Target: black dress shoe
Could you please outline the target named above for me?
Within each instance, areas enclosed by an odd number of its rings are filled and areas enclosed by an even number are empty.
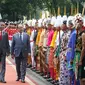
[[[37,70],[36,73],[40,74],[41,72]]]
[[[4,80],[0,81],[3,83],[8,83]]]
[[[32,71],[36,72],[36,71],[35,67],[33,70],[32,68]]]
[[[48,77],[45,75],[42,77],[46,79]]]
[[[20,79],[21,78],[17,78],[16,81],[19,81]]]
[[[47,79],[51,77],[48,76],[47,75],[43,76],[43,78]]]
[[[51,81],[49,82],[53,84],[55,83],[55,80],[53,80]]]
[[[31,68],[32,67],[31,63],[30,65],[27,65],[27,68]]]
[[[41,76],[44,76],[44,73],[40,73]]]
[[[36,68],[32,67],[30,69],[32,70]]]
[[[51,78],[49,78],[45,80],[49,81],[52,81],[54,79]]]
[[[21,80],[22,83],[25,83],[25,80]]]
[[[55,85],[59,85],[59,80],[56,80],[54,84]]]

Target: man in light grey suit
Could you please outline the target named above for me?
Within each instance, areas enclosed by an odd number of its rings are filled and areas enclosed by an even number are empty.
[[[29,41],[30,37],[26,34],[28,33],[23,32],[23,27],[21,24],[18,26],[18,30],[19,32],[13,35],[13,38],[11,48],[11,52],[12,58],[15,57],[15,61],[16,65],[17,76],[18,76],[16,81],[19,81],[21,78],[21,82],[24,83],[25,83],[26,67],[27,63],[28,55],[30,55],[31,52],[30,47],[30,39]]]
[[[2,30],[5,28],[5,24],[2,22],[0,22],[0,59],[1,65],[0,63],[1,67],[0,70],[1,68],[0,73],[0,82],[5,83],[6,83],[5,78],[6,64],[6,56],[8,56],[10,52],[10,50],[8,38],[8,34],[4,31]]]

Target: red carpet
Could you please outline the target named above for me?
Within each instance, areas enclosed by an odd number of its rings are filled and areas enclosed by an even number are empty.
[[[17,75],[16,77],[16,72],[14,68],[16,67],[12,64],[9,64],[11,63],[7,61],[6,68],[6,75],[5,80],[8,82],[5,84],[0,82],[0,85],[37,85],[35,84],[30,80],[26,77],[26,83],[21,83],[21,81],[18,81],[17,83],[16,79]]]

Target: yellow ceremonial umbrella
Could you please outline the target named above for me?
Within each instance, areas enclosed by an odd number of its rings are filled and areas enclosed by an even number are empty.
[[[64,6],[64,15],[66,15],[66,6]]]
[[[71,4],[71,15],[73,15],[73,4]]]
[[[60,14],[60,6],[58,6],[58,17]]]

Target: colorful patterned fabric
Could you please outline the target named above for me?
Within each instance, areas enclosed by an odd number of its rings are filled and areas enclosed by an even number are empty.
[[[50,52],[50,47],[47,47],[46,58],[46,62],[45,60],[46,64],[48,64],[48,60]]]
[[[43,46],[43,41],[45,33],[45,29],[43,29],[40,36],[39,46]]]
[[[60,43],[59,46],[58,45],[55,53],[56,58],[57,57],[59,57],[60,51]]]
[[[41,53],[42,57],[42,68],[44,73],[46,73],[47,70],[45,60],[46,62],[46,51],[42,51]]]
[[[57,35],[58,32],[56,30],[53,35],[53,36],[50,46],[54,48],[55,46],[55,42]]]
[[[53,35],[53,36],[50,47],[50,53],[48,57],[50,58],[48,58],[49,66],[50,76],[53,80],[54,78],[54,52],[55,42],[57,34],[57,31],[55,31]]]
[[[74,62],[75,60],[74,65],[74,67],[76,79],[80,79],[81,77],[81,68],[78,66],[80,58],[82,47],[82,36],[83,30],[81,33],[80,31],[77,35],[76,42],[76,52]]]
[[[31,56],[29,56],[28,59],[28,64],[32,64]],[[26,31],[29,36],[31,35],[31,33],[30,28]]]
[[[36,41],[36,45],[39,45],[40,37],[42,30],[43,29],[39,29],[38,32]]]
[[[55,43],[56,43],[56,45],[57,47],[60,43],[60,39],[62,38],[63,32],[64,31],[60,30],[57,35]]]
[[[28,62],[27,62],[30,66],[32,64],[31,57],[32,56],[28,56]]]
[[[38,48],[38,55],[36,59],[38,60],[36,60],[37,64],[36,62],[37,70],[40,71],[40,59],[41,55],[40,50],[42,48]]]
[[[59,57],[60,51],[61,40],[63,33],[61,30],[59,33],[58,31],[58,34],[56,38],[56,42],[55,40],[57,48],[55,54],[56,57]]]
[[[59,59],[58,58],[54,58],[54,80],[58,80],[59,79],[60,71],[60,66]]]
[[[30,37],[31,33],[30,27],[27,31],[27,33]]]
[[[43,51],[47,51],[47,41],[48,33],[46,29],[45,32],[43,40]]]
[[[74,68],[75,74],[75,78],[78,79],[81,77],[80,72],[82,71],[78,71],[78,65],[80,58],[81,52],[77,51],[76,50],[74,61]],[[80,69],[79,68],[79,70],[80,70]]]
[[[54,51],[53,53],[54,49],[55,48],[50,47],[50,52],[48,58],[49,56],[48,61],[49,68],[50,76],[53,80],[54,78],[54,61],[53,63],[54,59]]]
[[[49,68],[53,68],[54,66],[54,61],[53,63],[54,56],[54,52],[53,54],[54,48],[50,48],[49,59],[48,57]]]
[[[47,46],[50,46],[53,36],[54,32],[53,30],[49,30],[48,35]]]
[[[59,85],[70,85],[70,81],[69,72],[67,66],[67,62],[65,61],[67,50],[67,46],[68,40],[70,36],[70,31],[66,31],[68,30],[64,31],[61,41],[60,52],[59,59],[60,57],[60,76]]]
[[[82,48],[82,40],[81,33],[79,33],[78,35],[77,33],[76,45],[76,51],[77,51],[81,52]]]
[[[54,57],[55,55],[54,62],[54,75],[55,73],[54,79],[57,80],[59,79],[60,73],[60,63],[59,59],[60,49],[61,42],[60,42],[62,37],[63,31],[59,31],[57,35],[55,43],[56,43],[57,48],[55,52],[55,53]]]

